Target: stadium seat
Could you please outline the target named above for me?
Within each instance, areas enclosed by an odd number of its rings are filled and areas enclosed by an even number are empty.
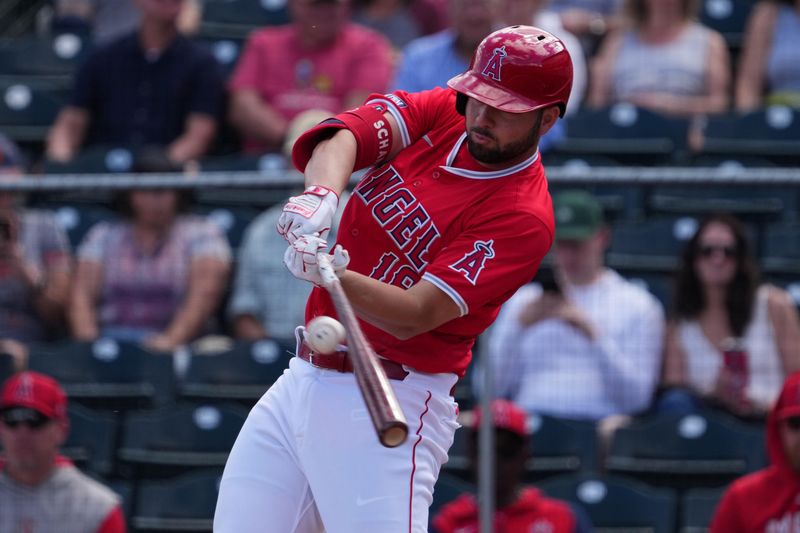
[[[45,174],[101,174],[130,173],[137,153],[137,149],[129,146],[115,145],[113,146],[92,146],[81,151],[71,161],[64,163],[46,161],[43,168]]]
[[[474,494],[478,491],[476,486],[459,478],[445,473],[441,473],[437,480],[434,488],[433,501],[429,510],[429,522],[440,512],[443,507],[463,494],[468,493]]]
[[[244,45],[244,40],[241,38],[234,38],[230,37],[222,38],[204,37],[197,41],[210,52],[215,58],[219,64],[225,78],[229,78],[235,67]]]
[[[784,224],[777,223],[768,225],[765,229],[763,237],[761,265],[766,272],[773,274],[799,276],[800,272],[800,224]]]
[[[655,488],[633,480],[615,476],[597,476],[586,474],[571,474],[550,479],[539,483],[538,487],[549,496],[562,499],[582,507],[586,512],[597,531],[625,533],[633,532],[674,533],[675,517],[677,507],[677,496],[672,489]]]
[[[243,237],[245,231],[250,222],[259,214],[258,210],[245,207],[214,207],[201,205],[194,210],[196,214],[204,215],[221,230],[227,238],[230,245],[233,250],[238,249]]]
[[[71,78],[79,64],[86,58],[92,47],[92,41],[91,36],[74,33],[61,33],[47,37],[26,37],[0,40],[0,79],[15,78],[22,76],[32,76],[46,78]]]
[[[710,486],[718,485],[764,466],[766,461],[763,428],[744,424],[724,414],[709,411],[698,414],[666,414],[638,420],[629,426],[618,429],[613,436],[605,464],[606,469],[610,472],[630,475],[651,483],[682,488],[694,487],[699,480]]]
[[[10,354],[0,352],[0,385],[15,372],[15,364],[14,360]]]
[[[126,471],[133,470],[135,474],[162,477],[167,474],[199,467],[220,467],[224,465],[231,448],[247,416],[247,410],[238,405],[224,404],[181,403],[165,406],[156,410],[131,412],[124,418],[122,443],[118,451],[118,457],[123,463],[120,468]]]
[[[213,355],[202,355],[192,354],[187,372],[179,387],[179,394],[187,398],[243,400],[253,403],[259,399],[269,387],[286,369],[295,349],[295,339],[285,340],[264,340],[253,343],[239,342],[232,349]]]
[[[52,206],[56,222],[67,234],[73,250],[77,250],[86,235],[95,224],[102,221],[110,221],[115,220],[118,216],[116,213],[105,207],[97,205],[80,205],[75,204],[71,205]]]
[[[732,214],[740,218],[766,217],[777,218],[797,214],[797,190],[787,187],[769,187],[753,185],[746,186],[729,184],[713,186],[659,186],[654,188],[649,196],[649,209],[655,213],[698,215],[723,212]]]
[[[57,89],[20,82],[0,82],[0,131],[12,139],[19,142],[26,142],[43,141],[50,127],[53,123],[63,103],[60,94]]]
[[[56,344],[38,344],[31,347],[28,368],[53,376],[62,384],[70,399],[91,407],[107,409],[123,409],[159,405],[168,402],[174,395],[173,363],[171,356],[164,354],[154,354],[135,344],[102,338],[92,342],[74,342],[68,341]]]
[[[91,410],[71,402],[68,408],[70,426],[68,438],[62,447],[61,453],[72,460],[79,467],[101,475],[106,476],[112,472],[114,459],[114,448],[116,444],[117,419],[110,414]]]
[[[632,164],[651,165],[661,163],[668,163],[682,156],[686,149],[688,130],[688,120],[665,117],[627,104],[618,104],[608,108],[599,110],[583,110],[567,118],[567,139],[558,147],[561,153],[588,155],[604,155]]]
[[[137,489],[136,510],[131,522],[137,531],[174,531],[211,532],[214,512],[216,505],[222,471],[218,469],[204,469],[170,479],[142,481]]]
[[[630,281],[646,290],[655,296],[665,309],[671,309],[673,286],[673,279],[671,274],[666,274],[655,272],[628,270],[620,270],[620,274]]]
[[[726,487],[721,488],[695,488],[687,490],[683,495],[681,499],[681,521],[679,529],[679,533],[707,533],[716,508],[724,492]]]
[[[97,479],[104,483],[120,497],[122,509],[125,516],[128,521],[133,509],[133,499],[134,487],[131,481],[120,479],[111,479],[109,480]]]
[[[607,257],[608,264],[612,267],[623,270],[628,269],[651,271],[671,272],[677,264],[682,248],[697,230],[698,220],[693,217],[663,217],[651,217],[642,221],[620,221],[612,226],[611,243]]]
[[[285,24],[289,22],[289,17],[286,0],[206,0],[203,7],[202,21],[200,31],[203,36],[244,38],[252,30],[265,26]]]
[[[709,117],[704,133],[702,154],[723,155],[756,156],[769,158],[777,163],[796,164],[797,155],[800,151],[800,112],[784,106],[773,106],[743,115],[733,113]]]
[[[551,196],[561,191],[579,188],[592,194],[603,208],[605,221],[612,222],[623,219],[640,219],[644,213],[644,189],[640,187],[635,187],[620,185],[557,183],[550,183]]]
[[[708,27],[722,33],[728,46],[734,53],[741,47],[745,28],[748,18],[753,6],[753,2],[748,0],[703,0],[700,15],[700,22]]]

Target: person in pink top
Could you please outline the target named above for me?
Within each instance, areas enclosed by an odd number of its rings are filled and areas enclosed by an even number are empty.
[[[59,448],[66,439],[69,429],[66,395],[58,383],[47,375],[29,371],[16,374],[7,380],[0,391],[0,442],[4,451],[0,463],[0,532],[125,533],[126,527],[118,496],[105,486],[83,474],[66,458],[59,455]]]
[[[392,54],[389,42],[376,32],[349,22],[350,7],[349,0],[290,0],[289,5],[293,23],[284,26],[264,29],[253,33],[230,81],[230,120],[242,135],[245,152],[261,152],[280,149],[292,120],[303,111],[314,109],[328,112],[332,115],[361,104],[369,93],[386,91],[392,74]]]

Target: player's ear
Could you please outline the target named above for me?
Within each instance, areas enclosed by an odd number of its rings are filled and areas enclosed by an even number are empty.
[[[560,116],[560,108],[554,105],[545,108],[541,110],[541,121],[539,129],[539,135],[542,136],[548,132],[553,127]]]

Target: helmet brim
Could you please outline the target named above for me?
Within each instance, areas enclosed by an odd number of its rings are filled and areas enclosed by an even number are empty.
[[[447,82],[448,86],[458,92],[494,108],[511,113],[526,113],[542,107],[524,99],[519,96],[493,84],[484,77],[475,75],[472,71],[467,71],[452,78]]]

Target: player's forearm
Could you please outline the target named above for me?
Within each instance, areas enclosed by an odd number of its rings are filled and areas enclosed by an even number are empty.
[[[354,169],[357,148],[355,136],[347,128],[338,131],[331,138],[321,141],[314,149],[313,154],[305,169],[305,182],[307,186],[314,185],[320,185],[334,190],[338,195],[346,188]]]

